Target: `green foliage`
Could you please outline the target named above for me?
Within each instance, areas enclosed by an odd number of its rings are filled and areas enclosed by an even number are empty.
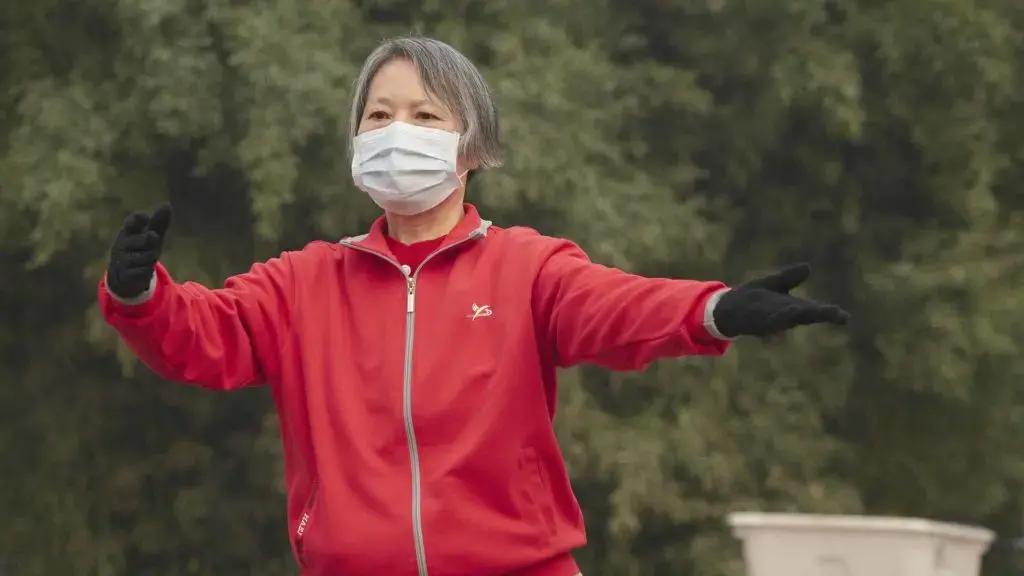
[[[350,185],[344,133],[348,90],[363,58],[381,38],[416,30],[448,40],[482,65],[499,99],[508,150],[508,164],[475,183],[471,199],[502,224],[524,224],[577,240],[599,261],[650,274],[740,281],[786,262],[807,259],[816,267],[809,294],[848,306],[855,320],[848,330],[804,329],[777,343],[741,342],[725,359],[664,362],[639,375],[580,369],[565,373],[557,426],[588,520],[591,546],[579,554],[586,575],[740,575],[739,556],[721,520],[728,511],[746,509],[908,514],[990,525],[1007,537],[1019,536],[1023,497],[1024,362],[1017,350],[1024,339],[1024,139],[1020,137],[1024,9],[1009,0],[808,1],[773,2],[560,0],[554,1],[320,0],[241,3],[224,0],[9,0],[0,7],[0,285],[4,321],[0,333],[0,464],[0,554],[19,575],[294,574],[285,533],[276,422],[265,390],[219,395],[167,385],[137,367],[98,318],[93,299],[108,243],[126,213],[171,199],[178,215],[166,261],[177,277],[213,284],[280,250],[363,230],[376,209]],[[992,553],[989,575],[1020,573],[1022,560]]]

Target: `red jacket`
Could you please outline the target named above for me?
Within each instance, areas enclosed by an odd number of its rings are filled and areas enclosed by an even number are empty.
[[[387,247],[381,218],[367,235],[332,244],[319,242],[256,266],[214,291],[194,283],[176,284],[162,266],[157,268],[153,296],[139,305],[115,301],[101,282],[99,297],[104,316],[142,361],[164,378],[223,391],[269,382],[281,422],[287,481],[287,515],[294,552],[306,576],[571,576],[578,571],[569,552],[585,544],[584,524],[552,428],[556,402],[556,368],[588,362],[619,370],[640,370],[657,358],[723,354],[729,343],[712,335],[711,309],[724,288],[722,283],[643,278],[592,263],[576,245],[523,228],[497,229],[468,206],[465,218],[416,272],[397,265]]]

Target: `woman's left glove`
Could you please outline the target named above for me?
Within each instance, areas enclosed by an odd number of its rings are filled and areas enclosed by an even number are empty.
[[[766,338],[798,326],[825,323],[843,326],[850,317],[849,313],[836,305],[820,303],[792,296],[789,292],[807,280],[811,272],[811,267],[804,263],[792,266],[774,274],[748,282],[730,290],[722,296],[713,310],[715,326],[722,335],[728,338],[744,335]]]

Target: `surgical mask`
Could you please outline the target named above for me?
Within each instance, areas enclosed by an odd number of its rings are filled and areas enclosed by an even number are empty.
[[[360,134],[353,141],[352,175],[355,185],[368,194],[375,203],[386,211],[402,215],[419,214],[437,206],[462,186],[462,177],[458,174],[456,166],[460,134],[395,121],[385,127]]]

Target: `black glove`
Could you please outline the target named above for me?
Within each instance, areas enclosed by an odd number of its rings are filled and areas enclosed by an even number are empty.
[[[148,290],[162,249],[164,238],[172,219],[172,210],[170,204],[164,204],[155,210],[152,216],[141,212],[134,213],[127,217],[110,250],[110,259],[106,276],[106,284],[111,293],[122,299],[129,299],[137,297]]]
[[[742,335],[769,337],[797,326],[824,323],[843,325],[849,318],[849,313],[838,306],[820,303],[791,296],[788,292],[809,279],[811,267],[805,263],[795,265],[774,274],[748,282],[725,293],[715,307],[713,313],[715,325],[721,334],[729,338]]]

